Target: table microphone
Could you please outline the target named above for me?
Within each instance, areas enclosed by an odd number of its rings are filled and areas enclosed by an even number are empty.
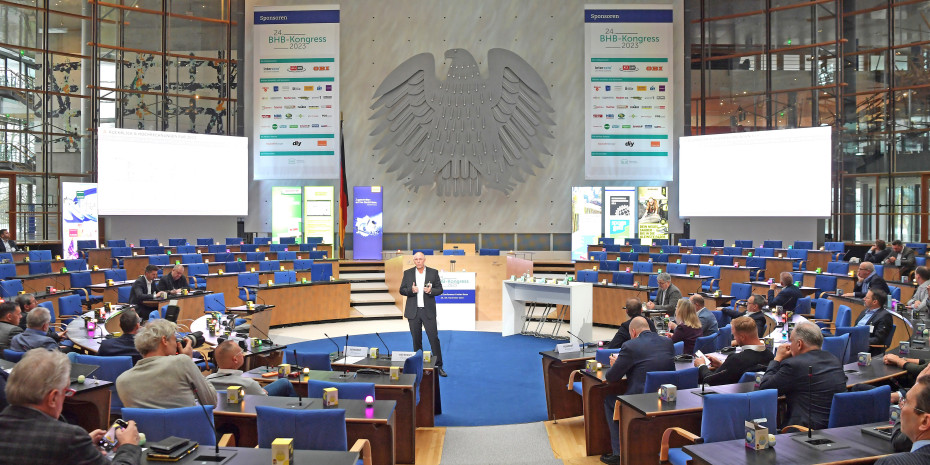
[[[387,354],[386,354],[388,358],[391,358],[391,352],[384,340],[383,340],[378,332],[375,332],[376,335],[385,347]]]
[[[584,352],[588,349],[585,348],[590,344],[581,339],[581,338],[570,331],[566,332],[572,336],[573,336],[581,342],[581,346],[582,352]]]
[[[215,446],[215,453],[212,455],[204,454],[197,457],[193,461],[219,463],[223,463],[229,460],[236,455],[236,451],[223,451],[223,455],[221,453],[218,440]],[[198,392],[196,386],[192,384],[189,385],[194,394],[195,402],[200,405],[205,416],[210,424],[215,436],[216,432],[215,426],[210,415],[207,411],[203,403],[198,401]]]
[[[327,335],[329,334],[324,333],[324,336],[332,342],[337,348],[337,353],[336,351],[337,358],[342,354],[339,349],[338,343],[335,342],[332,338]]]
[[[300,368],[298,360],[297,353],[296,349],[292,349],[293,354],[294,358],[293,369],[298,371],[299,373],[300,369]]]

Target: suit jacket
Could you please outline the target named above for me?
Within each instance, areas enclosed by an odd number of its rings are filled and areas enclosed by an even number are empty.
[[[160,278],[157,287],[159,291],[164,291],[166,292],[178,289],[188,289],[190,288],[187,277],[183,275],[177,280],[172,279],[171,274],[167,272],[167,275]],[[144,289],[144,281],[143,283],[143,291]]]
[[[882,354],[885,350],[883,346],[887,337],[893,330],[893,318],[890,312],[883,308],[880,308],[868,319],[867,324],[873,328],[870,330],[869,341],[869,345],[880,345],[883,347],[870,347],[869,352],[874,356]]]
[[[133,305],[141,305],[143,301],[153,299],[153,295],[158,289],[158,281],[152,281],[152,293],[147,293],[147,282],[144,276],[140,276],[133,284],[131,289],[129,303]]]
[[[746,313],[746,316],[748,316],[754,320],[757,327],[758,337],[762,338],[765,332],[766,327],[767,323],[766,319],[762,311],[757,311],[759,312]]]
[[[622,347],[627,341],[631,340],[629,329],[629,325],[633,318],[633,316],[621,324],[611,341],[606,346],[607,349],[617,349]],[[646,318],[651,331],[655,332],[656,330],[654,323],[651,318]],[[642,316],[641,314],[635,316]]]
[[[6,247],[2,240],[0,240],[0,253],[12,252],[18,250],[18,248],[14,240],[7,241],[11,244],[11,248],[9,251]]]
[[[918,286],[913,296],[907,303],[908,306],[912,306],[916,302],[920,300],[921,304],[915,308],[915,311],[921,312],[922,311],[927,311],[930,306],[928,303],[928,297],[930,297],[930,292],[928,292],[928,287],[930,287],[930,280],[928,280]]]
[[[0,321],[0,352],[4,349],[9,349],[12,338],[23,332],[23,328],[17,325],[14,325],[5,321]]]
[[[124,334],[119,337],[103,340],[97,352],[97,356],[128,356],[132,357],[132,364],[135,365],[142,357],[134,345],[134,334]]]
[[[436,319],[436,310],[435,297],[442,294],[443,290],[439,275],[437,270],[429,267],[425,267],[425,271],[424,288],[427,282],[433,284],[429,293],[424,292],[424,306],[427,318],[432,319]],[[409,319],[416,317],[417,305],[417,293],[412,292],[412,288],[416,283],[416,268],[405,269],[399,292],[402,295],[408,297],[405,306],[405,310],[404,317]]]
[[[774,294],[774,290],[770,289],[768,292],[768,307],[774,312],[777,306],[782,306],[785,311],[794,311],[797,304],[797,300],[803,297],[802,293],[797,287],[792,284],[782,289],[777,296]]]
[[[780,362],[774,360],[769,363],[760,385],[760,389],[777,389],[779,395],[786,396],[787,412],[785,425],[801,425],[820,429],[827,428],[831,404],[834,394],[846,391],[846,377],[840,361],[830,353],[819,349],[815,349],[800,355],[788,358]],[[813,367],[813,375],[808,388],[808,367]],[[812,418],[813,426],[808,419],[809,412]]]
[[[670,371],[675,370],[674,357],[674,348],[671,340],[652,331],[644,332],[636,338],[625,343],[618,354],[617,359],[605,375],[608,382],[616,382],[626,376],[627,388],[625,394],[639,394],[644,392],[646,373],[654,371]]]
[[[36,348],[44,348],[48,350],[59,350],[57,342],[53,339],[47,336],[46,332],[30,328],[12,338],[10,344],[10,348],[15,351],[24,352]]]
[[[680,291],[674,284],[670,284],[668,288],[664,291],[660,289],[657,292],[655,302],[655,309],[664,311],[674,313],[678,301],[683,297]]]
[[[887,258],[891,253],[892,249],[886,247],[884,250],[877,250],[874,254],[871,250],[867,251],[862,261],[866,261],[874,263],[879,264]]]
[[[0,448],[3,452],[0,462],[7,464],[54,465],[66,464],[79,465],[127,465],[141,463],[141,448],[137,445],[126,444],[118,447],[114,460],[110,461],[96,449],[89,434],[81,427],[53,419],[44,413],[31,408],[18,406],[8,406],[0,415],[0,430],[5,431],[0,437]]]
[[[906,276],[916,268],[916,256],[914,250],[905,246],[902,248],[901,257],[900,271],[901,276]],[[892,250],[886,258],[886,261],[889,261],[889,264],[894,265],[896,262],[897,254]]]
[[[876,272],[873,272],[870,276],[865,279],[862,284],[856,286],[855,297],[862,298],[866,295],[869,290],[879,289],[886,293],[890,298],[891,291],[883,277]]]
[[[754,350],[744,348],[741,352],[730,355],[724,361],[717,369],[712,371],[706,366],[699,367],[699,380],[706,380],[706,384],[710,385],[737,384],[744,373],[750,371],[764,371],[768,363],[771,362],[774,356],[772,352],[768,350],[764,350],[764,345],[762,350]]]
[[[890,455],[882,458],[875,462],[875,465],[924,465],[930,462],[930,446],[925,446],[913,452],[908,452]]]

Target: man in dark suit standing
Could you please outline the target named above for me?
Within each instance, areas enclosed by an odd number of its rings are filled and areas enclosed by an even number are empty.
[[[884,278],[875,271],[874,265],[870,262],[861,262],[857,271],[858,281],[855,288],[855,297],[864,298],[867,293],[870,289],[877,289],[882,291],[889,296],[891,292]]]
[[[166,293],[158,291],[156,282],[158,267],[154,265],[147,265],[143,275],[138,278],[132,285],[130,295],[129,304],[134,305],[138,314],[143,320],[147,320],[150,313],[158,307],[155,306],[147,306],[144,302],[156,299],[158,297],[164,297]]]
[[[0,413],[0,448],[3,452],[3,462],[37,465],[55,465],[69,463],[104,465],[114,464],[121,465],[141,463],[141,449],[138,445],[139,435],[135,422],[130,421],[127,428],[118,428],[115,434],[119,444],[112,462],[95,446],[106,433],[102,430],[95,430],[89,434],[82,428],[59,420],[65,399],[75,392],[69,388],[71,365],[67,357],[60,352],[35,349],[26,353],[9,376],[6,388],[7,399],[10,405]]]
[[[930,463],[930,374],[923,374],[917,380],[913,388],[907,392],[907,396],[898,403],[901,409],[901,430],[913,443],[910,452],[901,453],[883,457],[877,461],[875,465],[920,465]]]
[[[136,348],[134,342],[135,334],[139,331],[141,319],[133,309],[128,308],[120,314],[119,324],[122,332],[121,336],[115,338],[105,339],[101,342],[97,355],[102,356],[131,356],[133,366],[143,357]]]
[[[649,324],[645,317],[639,316],[632,319],[629,325],[629,331],[632,339],[624,344],[619,353],[610,357],[611,366],[605,376],[608,383],[617,383],[626,375],[626,388],[625,395],[644,393],[646,373],[654,371],[675,371],[673,342],[668,338],[661,336],[649,329]],[[610,433],[612,453],[602,455],[600,461],[609,464],[619,464],[621,451],[619,439],[619,427],[618,422],[613,420],[613,414],[618,396],[607,396],[605,400],[605,413]]]
[[[628,341],[632,339],[629,331],[629,325],[634,318],[641,316],[642,308],[642,304],[640,300],[636,298],[631,298],[626,301],[625,310],[629,319],[621,324],[617,332],[612,339],[606,346],[607,349],[617,349],[622,347]],[[655,331],[655,326],[651,319],[647,319],[650,331]]]
[[[422,328],[425,328],[432,350],[437,372],[440,376],[446,377],[447,375],[442,366],[443,365],[437,327],[435,297],[443,293],[443,289],[437,269],[425,267],[425,255],[420,252],[416,252],[413,259],[415,267],[405,270],[399,292],[407,298],[404,315],[408,322],[414,345],[414,351],[422,350]]]
[[[846,377],[840,361],[831,353],[821,350],[823,335],[820,328],[812,322],[804,321],[798,323],[789,336],[789,342],[778,347],[774,359],[768,366],[760,384],[760,389],[777,389],[779,396],[786,395],[787,405],[786,425],[801,425],[818,429],[827,427],[831,405],[834,394],[846,391]]]
[[[900,267],[900,277],[907,277],[916,267],[916,256],[914,250],[906,246],[899,240],[894,240],[892,243],[892,251],[883,263],[887,265],[891,265]]]
[[[11,238],[10,232],[6,229],[0,229],[0,253],[13,252],[18,250],[16,243]]]
[[[869,352],[874,356],[882,354],[885,350],[884,344],[887,337],[893,330],[893,316],[884,308],[887,301],[887,294],[878,289],[868,290],[864,300],[865,309],[854,326],[870,326],[869,337]]]

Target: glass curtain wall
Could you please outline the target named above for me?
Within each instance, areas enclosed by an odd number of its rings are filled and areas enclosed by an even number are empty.
[[[833,156],[834,187],[833,212],[824,229],[828,238],[847,241],[870,241],[881,238],[928,242],[927,180],[930,169],[930,125],[927,120],[930,97],[930,1],[846,0],[744,0],[736,1],[686,0],[686,38],[691,59],[689,112],[686,127],[693,135],[828,125],[834,129],[835,150]]]
[[[97,126],[217,134],[237,134],[238,54],[242,7],[242,0],[0,0],[0,207],[0,228],[9,227],[20,242],[59,241],[60,232],[60,182],[96,180],[95,133]]]

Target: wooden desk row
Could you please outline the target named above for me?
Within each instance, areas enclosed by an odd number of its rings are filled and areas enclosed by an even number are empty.
[[[88,266],[96,265],[101,268],[110,267],[112,259],[112,248],[97,248],[83,250],[86,254]],[[333,244],[317,244],[313,250],[326,252],[327,257],[333,258]],[[238,253],[241,249],[240,245],[225,245],[225,248],[231,253]],[[258,245],[256,251],[260,252],[271,253],[269,245]],[[196,253],[209,253],[209,246],[195,246]],[[131,251],[139,255],[143,255],[145,251],[145,247],[132,247]],[[165,251],[169,251],[173,254],[177,252],[177,247],[173,246],[163,246]],[[292,251],[299,251],[300,244],[288,245],[288,249]],[[14,261],[22,261],[22,257],[17,258],[14,254]],[[25,257],[26,252],[19,252]]]

